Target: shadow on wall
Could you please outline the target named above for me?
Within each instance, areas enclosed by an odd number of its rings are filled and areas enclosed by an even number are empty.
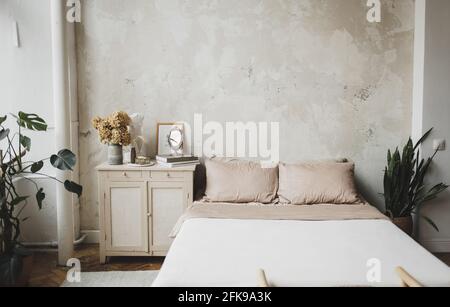
[[[40,177],[38,178],[33,178],[39,186],[43,188],[46,194],[46,198],[42,210],[39,210],[37,203],[34,196],[36,193],[36,188],[33,183],[25,179],[21,178],[17,180],[17,188],[19,195],[30,195],[22,214],[23,218],[28,218],[28,220],[22,222],[21,229],[22,230],[21,237],[22,243],[43,242],[52,242],[57,241],[57,219],[56,196],[56,183],[52,180]]]
[[[360,194],[368,203],[376,207],[383,212],[384,212],[385,208],[382,198],[377,198],[373,197],[374,193],[372,192],[377,192],[380,197],[383,192],[384,191],[373,191],[374,186],[369,185],[371,184],[362,178],[356,173],[355,177],[357,187]],[[382,181],[383,175],[382,171],[380,171],[380,181]]]

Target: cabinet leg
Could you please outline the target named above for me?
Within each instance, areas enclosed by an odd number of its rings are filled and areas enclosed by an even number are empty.
[[[107,257],[106,257],[105,253],[101,252],[100,253],[100,264],[106,264]]]

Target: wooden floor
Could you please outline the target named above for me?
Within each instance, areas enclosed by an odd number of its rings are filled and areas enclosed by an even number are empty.
[[[140,257],[136,258],[130,257],[114,257],[105,265],[100,265],[99,258],[98,245],[84,245],[76,249],[75,258],[80,259],[82,271],[87,272],[110,271],[132,271],[155,270],[159,270],[163,262],[164,258],[152,258]],[[66,278],[67,268],[57,267],[57,254],[54,252],[42,252],[40,253],[35,253],[34,260],[34,267],[30,281],[30,286],[37,287],[58,287],[63,283]],[[436,256],[450,266],[450,254],[437,254]]]
[[[436,254],[436,256],[449,266],[450,266],[450,253],[447,253],[443,254]]]
[[[163,262],[164,258],[158,257],[114,257],[109,260],[108,264],[102,265],[99,262],[99,249],[98,245],[82,245],[76,249],[74,258],[78,258],[81,263],[81,268],[82,272],[117,271],[134,271],[159,270]],[[59,287],[66,279],[67,268],[57,266],[57,252],[36,252],[34,255],[34,266],[29,285],[32,287]]]

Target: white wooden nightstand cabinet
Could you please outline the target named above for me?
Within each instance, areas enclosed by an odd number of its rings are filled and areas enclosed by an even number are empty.
[[[100,257],[100,262],[105,264],[107,256],[165,256],[172,242],[169,235],[173,227],[186,208],[192,204],[193,192],[193,181],[195,166],[188,166],[170,169],[157,166],[138,168],[126,166],[112,166],[104,164],[97,167],[99,183]]]

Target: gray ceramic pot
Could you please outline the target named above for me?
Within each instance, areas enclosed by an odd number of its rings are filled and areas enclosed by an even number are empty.
[[[108,164],[111,165],[122,165],[123,163],[123,150],[121,145],[110,144],[108,147]]]

